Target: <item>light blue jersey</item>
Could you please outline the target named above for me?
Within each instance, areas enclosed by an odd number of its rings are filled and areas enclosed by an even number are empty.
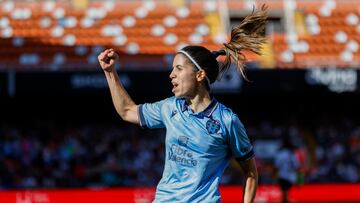
[[[253,148],[249,140],[244,128],[237,115],[233,113],[230,109],[213,99],[211,103],[203,112],[195,113],[187,106],[185,99],[172,97],[155,103],[147,103],[139,106],[138,110],[141,126],[146,128],[166,128],[166,139],[165,144],[166,150],[165,163],[163,175],[157,187],[155,198],[154,202],[221,202],[220,194],[218,188],[220,178],[228,164],[231,157],[235,157],[239,160],[246,160],[254,156]]]

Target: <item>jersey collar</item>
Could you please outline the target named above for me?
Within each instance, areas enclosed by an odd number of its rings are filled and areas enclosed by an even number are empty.
[[[192,113],[195,115],[201,116],[201,117],[205,116],[206,117],[211,117],[212,114],[216,108],[218,104],[218,101],[213,97],[211,102],[202,112],[196,113]],[[187,110],[188,109],[190,108],[188,106],[185,99],[183,97],[180,102],[181,106],[181,111],[183,112]]]

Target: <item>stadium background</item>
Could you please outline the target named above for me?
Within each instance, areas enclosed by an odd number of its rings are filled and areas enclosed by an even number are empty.
[[[213,94],[218,100],[232,108],[242,120],[254,145],[259,173],[259,189],[256,202],[279,202],[281,197],[276,181],[276,172],[273,161],[283,137],[290,136],[297,149],[297,156],[302,162],[298,183],[290,192],[290,199],[295,202],[360,202],[360,125],[359,121],[360,83],[358,79],[360,63],[359,39],[360,27],[360,1],[341,0],[303,1],[288,0],[256,1],[251,0],[197,1],[176,0],[164,1],[101,1],[79,0],[53,1],[0,1],[0,202],[149,202],[153,197],[154,188],[161,175],[163,165],[164,130],[143,130],[136,126],[122,122],[113,107],[105,78],[97,62],[97,55],[106,48],[114,47],[120,55],[119,74],[126,88],[137,103],[152,102],[171,95],[169,75],[174,52],[186,44],[201,44],[212,50],[218,49],[228,36],[228,30],[252,11],[254,4],[258,7],[265,2],[269,7],[269,21],[266,31],[268,38],[261,57],[245,52],[249,60],[247,74],[251,82],[244,81],[232,70],[212,87]],[[221,189],[224,202],[241,202],[241,175],[238,167],[233,162],[223,176]]]

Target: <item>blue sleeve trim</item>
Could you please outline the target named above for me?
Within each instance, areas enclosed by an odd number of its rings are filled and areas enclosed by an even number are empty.
[[[143,108],[143,104],[140,104],[138,107],[138,113],[140,122],[140,126],[145,129],[149,128],[148,127],[146,124],[142,109]]]
[[[235,159],[239,162],[243,162],[253,157],[254,156],[254,152],[252,148],[248,153],[241,157],[235,157]]]

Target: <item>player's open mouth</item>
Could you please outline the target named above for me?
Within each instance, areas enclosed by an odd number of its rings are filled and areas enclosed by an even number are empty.
[[[178,84],[174,82],[172,82],[173,87],[172,90],[173,91],[177,88]]]

